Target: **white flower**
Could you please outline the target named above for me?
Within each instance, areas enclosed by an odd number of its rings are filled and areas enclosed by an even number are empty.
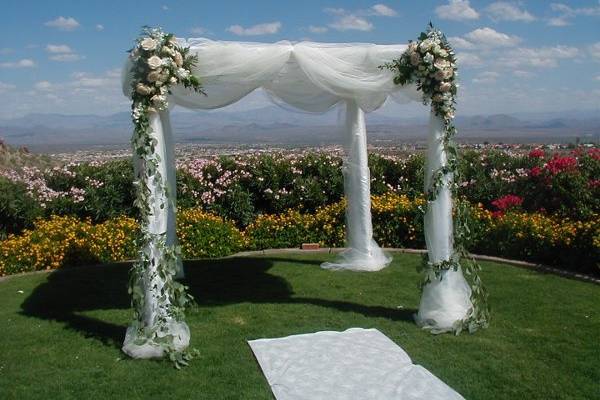
[[[181,67],[183,64],[183,58],[181,54],[182,53],[176,52],[175,53],[173,57],[175,64],[179,67]]]
[[[155,50],[157,46],[157,41],[151,38],[147,37],[148,38],[144,38],[140,43],[141,46],[144,50],[149,51]]]
[[[136,87],[136,92],[139,94],[144,95],[148,95],[152,93],[153,91],[153,89],[152,88],[141,83],[138,83]]]
[[[426,52],[430,50],[432,48],[433,44],[431,40],[427,39],[420,43],[419,48],[421,52]]]
[[[170,38],[168,42],[170,45],[175,46],[178,44],[177,41],[177,40],[174,36]]]
[[[423,58],[423,61],[429,64],[433,63],[434,59],[434,57],[431,53],[427,53]]]
[[[163,60],[159,57],[155,55],[154,55],[147,60],[147,63],[151,69],[157,69],[163,65]]]
[[[441,49],[438,54],[440,57],[444,58],[448,56],[448,52],[444,49]]]
[[[171,77],[169,80],[170,83],[172,84],[176,84],[177,82],[177,78],[175,77]]]
[[[150,82],[155,82],[159,80],[161,76],[161,71],[159,70],[152,70],[147,76],[147,80]]]
[[[187,70],[183,68],[178,68],[177,71],[177,76],[182,79],[188,78],[190,76],[190,72]]]

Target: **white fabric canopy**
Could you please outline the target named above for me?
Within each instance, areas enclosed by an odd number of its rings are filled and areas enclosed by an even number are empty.
[[[349,249],[336,262],[323,264],[324,268],[374,271],[385,267],[390,261],[373,239],[370,202],[370,176],[368,167],[367,140],[364,113],[376,110],[390,97],[400,102],[422,101],[422,95],[414,85],[403,86],[394,84],[392,72],[379,66],[398,58],[405,50],[407,45],[296,43],[285,41],[272,44],[217,41],[205,39],[178,39],[180,45],[190,47],[190,53],[198,56],[198,63],[192,72],[201,80],[206,96],[176,85],[168,99],[170,107],[175,105],[195,109],[215,109],[232,104],[258,88],[264,89],[276,104],[286,104],[303,111],[322,113],[339,104],[345,105],[345,149],[344,172],[345,190],[348,206],[346,212],[347,241]],[[420,323],[441,330],[451,329],[455,322],[465,317],[470,307],[469,292],[461,272],[448,271],[446,279],[427,285],[418,315]],[[425,221],[427,243],[431,262],[447,260],[452,253],[452,202],[448,188],[443,188],[439,197],[432,204]],[[170,124],[167,111],[150,115],[152,136],[157,142],[156,148],[160,156],[159,169],[173,195],[175,178]],[[168,243],[176,242],[173,204],[163,209],[160,195],[156,192],[150,229],[153,234],[165,234]],[[441,139],[442,121],[432,114],[427,173],[427,183],[433,170],[446,161]],[[151,321],[164,300],[156,296],[156,289],[149,282],[146,287],[148,303],[144,319]],[[128,97],[131,93],[131,63],[128,58],[123,71],[123,91]],[[183,326],[176,331],[183,344],[190,339],[180,332],[187,328]],[[144,250],[154,258],[161,258],[152,248]]]
[[[295,43],[283,41],[272,44],[262,43],[217,41],[201,38],[197,39],[179,39],[179,45],[190,47],[191,53],[198,56],[199,62],[192,72],[200,78],[207,96],[193,93],[181,87],[174,88],[169,102],[188,108],[211,109],[223,107],[234,103],[258,88],[262,88],[273,97],[275,102],[282,102],[307,112],[325,112],[343,100],[354,100],[363,111],[370,112],[380,107],[392,93],[397,101],[421,100],[421,95],[414,86],[401,86],[393,84],[393,72],[378,67],[396,58],[406,49],[406,45],[342,44],[305,42]],[[123,88],[126,95],[130,95],[131,85],[127,73]]]

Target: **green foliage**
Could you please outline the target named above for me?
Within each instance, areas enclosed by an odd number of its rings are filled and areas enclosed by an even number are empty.
[[[0,239],[4,238],[8,234],[21,232],[23,229],[32,227],[35,219],[41,216],[43,211],[38,202],[31,197],[22,183],[17,183],[0,176]]]

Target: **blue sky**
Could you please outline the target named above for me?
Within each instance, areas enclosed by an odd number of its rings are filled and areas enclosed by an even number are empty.
[[[600,0],[564,1],[478,1],[474,0],[374,1],[213,1],[108,1],[23,1],[4,0],[0,21],[0,92],[4,100],[0,109],[0,119],[21,116],[29,113],[106,114],[128,110],[128,103],[119,89],[120,68],[129,48],[143,25],[157,25],[181,37],[207,37],[213,39],[271,42],[285,39],[296,41],[403,43],[417,36],[430,20],[446,33],[459,54],[461,77],[459,112],[470,115],[526,111],[558,111],[578,109],[598,109],[600,105]],[[252,95],[235,107],[248,109],[265,105],[264,97]],[[383,112],[414,114],[414,107],[388,105]]]

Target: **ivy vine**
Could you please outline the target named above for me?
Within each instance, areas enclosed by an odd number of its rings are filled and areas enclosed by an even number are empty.
[[[133,134],[131,139],[134,155],[137,159],[135,181],[136,197],[134,204],[139,210],[142,230],[137,243],[140,250],[139,258],[130,271],[129,290],[132,299],[133,319],[131,325],[137,333],[134,343],[139,346],[148,343],[161,347],[178,369],[194,356],[195,351],[177,351],[174,345],[174,338],[169,331],[169,323],[174,322],[184,322],[185,310],[194,299],[186,291],[187,287],[175,280],[180,249],[175,244],[167,244],[166,233],[151,233],[150,225],[157,200],[160,210],[174,206],[174,194],[170,193],[166,181],[159,171],[160,157],[156,152],[157,140],[151,136],[150,115],[168,109],[168,97],[171,85],[181,85],[194,91],[203,93],[200,81],[191,72],[198,60],[196,55],[190,55],[190,48],[179,46],[174,36],[156,28],[145,27],[135,46],[129,51],[130,55],[132,80],[131,87]],[[154,290],[159,303],[155,318],[150,322],[144,320],[147,290]]]
[[[487,292],[479,276],[480,266],[467,250],[471,238],[469,224],[469,210],[467,201],[459,198],[456,181],[460,181],[458,166],[458,152],[453,139],[457,131],[453,122],[455,113],[456,97],[458,87],[457,78],[456,56],[446,37],[430,23],[427,30],[421,33],[416,42],[411,41],[406,51],[397,59],[380,67],[395,72],[394,83],[399,85],[414,84],[423,93],[423,105],[430,105],[435,115],[443,120],[444,127],[442,143],[447,159],[446,163],[431,173],[431,183],[426,191],[427,207],[438,197],[440,189],[446,185],[450,187],[453,199],[454,230],[454,249],[450,259],[436,263],[430,262],[428,255],[424,253],[422,265],[417,268],[423,277],[419,285],[421,290],[431,281],[442,279],[444,271],[462,269],[471,288],[471,301],[473,306],[466,317],[454,325],[453,330],[457,335],[464,330],[471,332],[488,326],[490,315]]]

